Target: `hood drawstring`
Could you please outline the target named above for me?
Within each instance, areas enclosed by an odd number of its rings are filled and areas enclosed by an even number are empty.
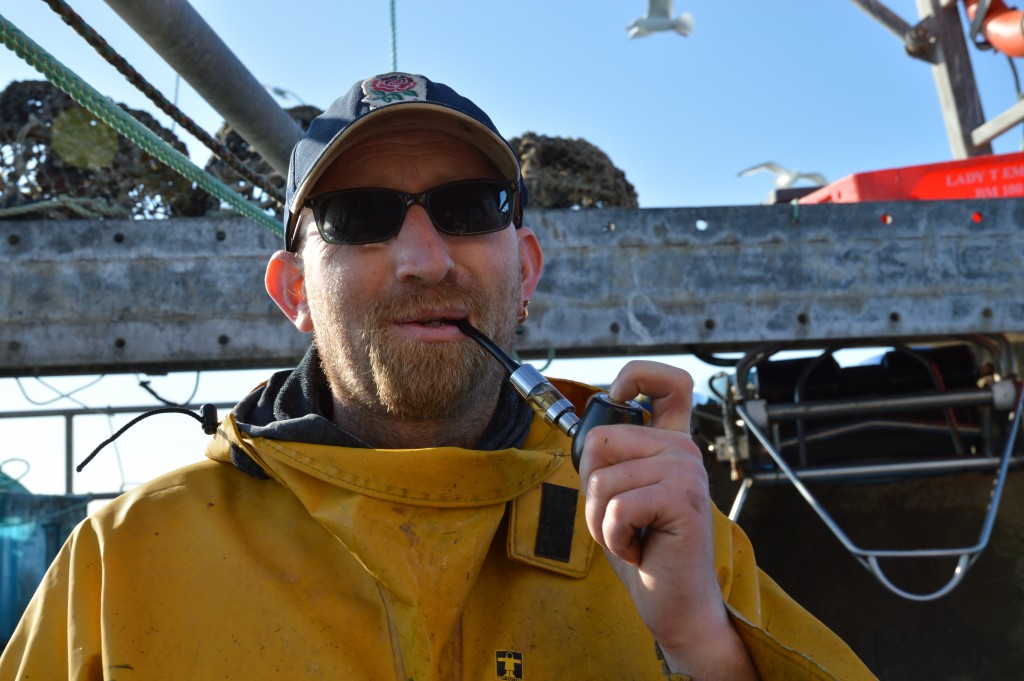
[[[208,435],[214,435],[217,431],[219,421],[216,407],[212,404],[207,403],[200,407],[201,415],[187,409],[179,407],[170,407],[160,408],[146,412],[133,419],[94,449],[76,468],[76,472],[81,472],[86,465],[105,447],[114,441],[130,428],[147,417],[167,413],[179,413],[188,415],[200,422],[204,432]]]

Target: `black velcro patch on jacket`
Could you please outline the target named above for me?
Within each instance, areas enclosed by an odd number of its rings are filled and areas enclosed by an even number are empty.
[[[573,488],[547,483],[543,483],[534,555],[568,563],[570,559],[578,498],[578,491]]]

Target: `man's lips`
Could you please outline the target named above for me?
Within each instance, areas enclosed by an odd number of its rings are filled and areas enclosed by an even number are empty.
[[[429,311],[401,317],[395,320],[395,325],[409,333],[423,339],[454,339],[464,337],[462,333],[454,323],[460,320],[466,320],[468,316],[465,312],[437,312]]]
[[[468,318],[468,313],[461,311],[424,311],[399,317],[394,321],[399,324],[418,324],[431,326],[446,325],[458,320]]]

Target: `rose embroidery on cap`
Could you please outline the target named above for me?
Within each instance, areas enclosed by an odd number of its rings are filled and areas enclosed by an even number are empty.
[[[362,90],[364,95],[363,102],[369,105],[371,109],[402,101],[426,99],[426,85],[423,81],[412,75],[401,73],[390,73],[369,78],[362,83]]]

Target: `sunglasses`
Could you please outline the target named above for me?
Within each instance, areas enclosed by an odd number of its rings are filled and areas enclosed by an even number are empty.
[[[487,234],[505,229],[513,220],[517,183],[497,180],[476,179],[444,184],[419,193],[409,193],[387,188],[363,188],[339,190],[307,199],[303,205],[310,208],[321,237],[328,243],[354,245],[382,242],[395,237],[400,231],[409,207],[416,203],[423,206],[436,229],[443,233],[457,236]]]

